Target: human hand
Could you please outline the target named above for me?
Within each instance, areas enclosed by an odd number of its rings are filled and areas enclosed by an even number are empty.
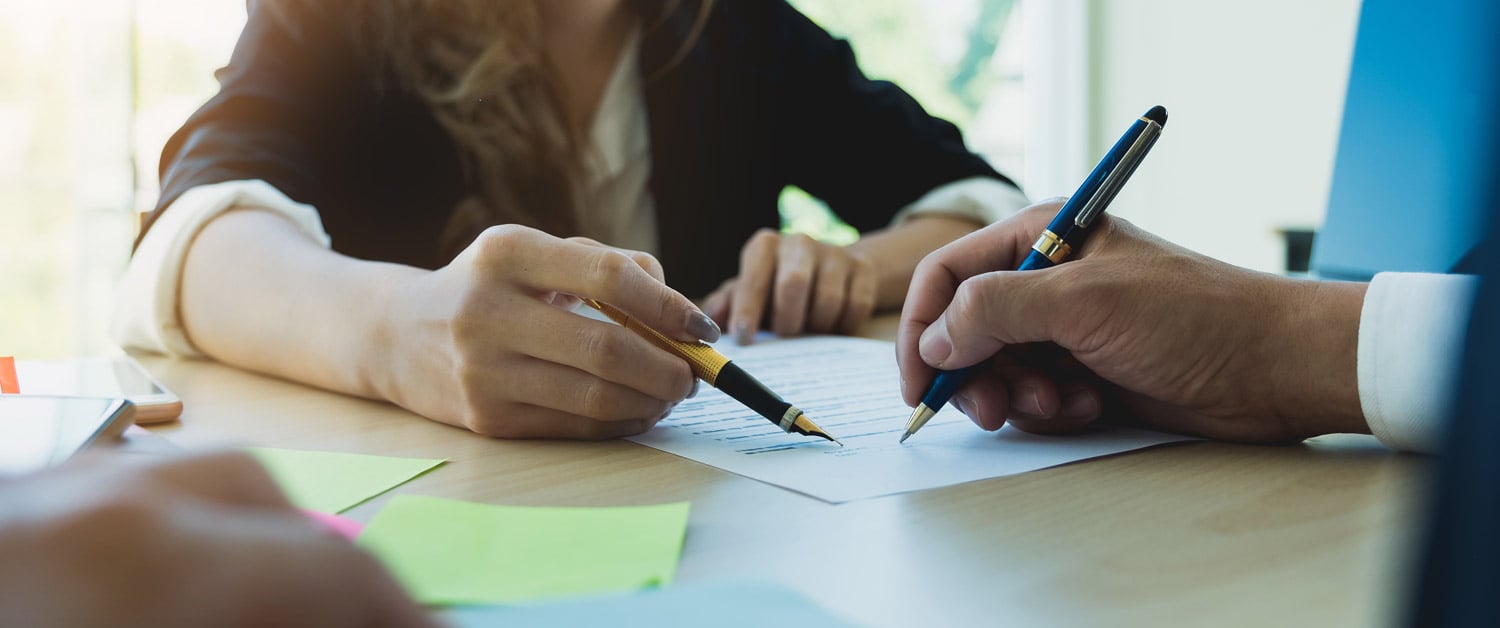
[[[898,351],[904,400],[916,406],[938,368],[951,370],[988,360],[955,395],[954,403],[984,429],[998,430],[1006,420],[1027,431],[1053,433],[1079,430],[1102,418],[1128,419],[1155,428],[1231,441],[1287,442],[1329,432],[1369,432],[1359,405],[1355,356],[1364,284],[1294,280],[1237,268],[1165,242],[1116,217],[1101,216],[1090,239],[1072,261],[1042,271],[1012,272],[1024,257],[1062,203],[1056,200],[1036,205],[1007,220],[971,234],[929,255],[916,270],[898,329]]]
[[[424,416],[496,437],[604,439],[645,432],[697,386],[688,364],[620,325],[584,317],[572,312],[581,296],[612,305],[668,336],[682,341],[717,340],[720,331],[690,300],[664,285],[660,264],[648,254],[607,247],[586,239],[564,240],[530,228],[510,225],[489,228],[450,264],[398,287],[391,300],[395,305],[383,334],[396,348],[387,359],[392,370],[380,386],[384,396]]]
[[[312,522],[288,503],[260,465],[244,453],[225,453],[141,465],[118,460],[94,460],[0,482],[0,606],[7,624],[40,628],[52,626],[429,626],[434,624],[370,554]]]
[[[704,309],[718,324],[730,330],[739,344],[749,344],[764,320],[769,321],[772,330],[783,337],[804,333],[853,333],[872,316],[876,305],[878,279],[874,264],[869,257],[849,248],[820,242],[802,234],[785,235],[771,229],[761,229],[742,248],[739,275],[726,281],[706,299]]]

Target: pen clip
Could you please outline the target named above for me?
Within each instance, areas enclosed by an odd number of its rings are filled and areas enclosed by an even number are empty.
[[[1117,167],[1108,174],[1096,192],[1076,216],[1074,222],[1078,228],[1087,228],[1101,214],[1141,162],[1144,156],[1159,137],[1162,127],[1154,121],[1144,119],[1145,128],[1125,153]]]

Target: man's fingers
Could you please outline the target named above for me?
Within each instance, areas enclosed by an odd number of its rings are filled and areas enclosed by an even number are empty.
[[[916,267],[904,304],[897,331],[897,358],[901,370],[903,399],[910,405],[916,405],[933,375],[929,361],[924,361],[919,349],[919,343],[929,328],[949,307],[961,283],[977,275],[1016,267],[1037,236],[1046,226],[1062,203],[1063,199],[1049,199],[1002,221],[966,235],[927,255]]]
[[[1059,316],[1059,306],[1080,307],[1080,304],[1065,304],[1059,294],[1062,283],[1051,279],[1057,274],[1050,270],[1018,272],[1011,271],[987,273],[966,279],[958,288],[951,303],[938,318],[922,332],[918,345],[921,360],[936,368],[950,370],[975,364],[992,355],[1008,344],[1057,340],[1052,335],[1052,326]]]

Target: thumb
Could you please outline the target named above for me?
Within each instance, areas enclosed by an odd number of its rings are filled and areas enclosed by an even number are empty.
[[[948,307],[923,333],[919,342],[919,352],[924,362],[936,368],[951,370],[976,364],[990,357],[1009,344],[1055,340],[1054,327],[1059,306],[1064,302],[1059,293],[1061,282],[1053,280],[1059,267],[1038,271],[998,271],[973,276],[961,283]]]

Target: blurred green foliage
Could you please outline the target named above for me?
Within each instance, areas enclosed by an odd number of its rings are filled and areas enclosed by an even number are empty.
[[[1015,0],[790,0],[795,7],[826,30],[849,41],[865,74],[873,78],[892,81],[914,97],[927,111],[967,130],[985,95],[998,79],[988,67],[998,45],[1000,32],[1013,11]],[[837,218],[823,202],[798,188],[790,187],[779,197],[784,233],[803,233],[820,240],[841,245],[858,240],[858,231]],[[936,23],[939,14],[950,19]],[[942,7],[947,13],[933,10]]]

